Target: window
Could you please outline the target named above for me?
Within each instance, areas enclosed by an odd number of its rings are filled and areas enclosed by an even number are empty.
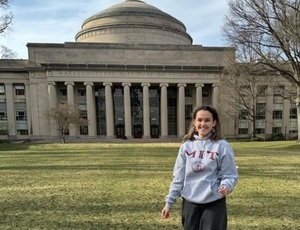
[[[256,106],[256,119],[259,120],[265,119],[265,108],[266,104],[264,103],[257,103]]]
[[[25,86],[23,85],[16,85],[14,86],[15,90],[15,95],[25,95]]]
[[[168,120],[169,122],[168,127],[169,135],[177,135],[177,130],[178,126],[177,121],[177,88],[175,87],[169,87],[167,91],[168,99]],[[184,109],[183,107],[182,109]]]
[[[120,86],[120,88],[114,88],[113,95],[113,101],[115,116],[115,122],[116,126],[119,125],[124,125],[124,103],[123,90]]]
[[[67,96],[67,88],[60,88],[59,90],[59,94],[62,96]]]
[[[151,89],[150,87],[149,92],[149,102],[150,110],[151,126],[159,126],[160,122],[160,107],[159,109],[160,103],[159,90],[157,89]]]
[[[82,125],[84,126],[80,126],[80,135],[88,135],[88,126],[86,125]]]
[[[282,111],[274,110],[273,113],[273,119],[282,119]]]
[[[242,120],[240,120],[239,123],[238,134],[248,134],[248,121]]]
[[[292,119],[291,121],[290,119],[290,124],[289,133],[297,133],[298,132],[297,125],[298,127],[297,123],[297,120],[296,119]]]
[[[4,102],[0,102],[0,120],[7,120],[7,116],[6,103]]]
[[[85,110],[80,110],[80,117],[85,120],[87,120],[87,111]]]
[[[26,111],[16,111],[16,120],[20,121],[21,120],[27,120],[27,116]]]
[[[280,127],[273,127],[272,129],[272,133],[275,134],[280,134],[283,132],[281,130],[283,129]]]
[[[86,96],[86,89],[84,88],[79,88],[78,91],[78,96]]]
[[[7,120],[7,113],[6,112],[0,111],[0,120]]]
[[[17,135],[28,135],[27,115],[26,112],[26,103],[22,102],[17,102],[15,103],[16,113],[16,125]]]
[[[66,128],[64,131],[65,136],[66,135],[69,135],[69,128]]]
[[[193,105],[185,105],[185,130],[188,131],[191,120],[191,118],[193,110]]]
[[[193,112],[193,105],[186,105],[185,108],[185,118],[186,122],[190,122],[191,121],[191,117]]]
[[[257,128],[256,130],[256,134],[264,134],[265,133],[265,129],[263,128]]]
[[[274,106],[273,115],[273,119],[282,119],[282,114],[283,104],[281,103],[275,103]]]
[[[297,108],[296,107],[292,107],[291,109],[290,107],[290,114],[289,118],[292,119],[297,119]]]
[[[211,96],[212,86],[211,84],[204,84],[204,87],[202,87],[202,104],[205,105],[211,104],[211,98],[212,100]]]
[[[297,110],[296,105],[294,102],[291,106],[290,110],[290,114],[289,119],[290,117],[290,122],[289,133],[297,133],[298,131],[297,115]]]
[[[28,135],[28,130],[18,129],[17,131],[17,135]]]
[[[274,103],[274,110],[281,110],[282,112],[283,108],[283,104],[281,103]]]
[[[185,97],[192,97],[193,95],[192,89],[188,88],[186,88],[185,91]]]
[[[26,121],[27,119],[26,104],[25,102],[16,102],[15,105],[16,113],[15,111],[16,116],[16,120],[19,121]]]
[[[249,111],[245,109],[241,109],[239,112],[239,119],[242,120],[247,120],[249,115]]]
[[[205,88],[203,88],[202,96],[205,97],[210,97],[210,93],[209,89]]]
[[[79,105],[80,113],[80,118],[85,119],[83,120],[88,120],[87,114],[86,105]],[[88,125],[81,125],[80,128],[80,135],[88,135]]]
[[[5,95],[5,86],[4,85],[0,85],[0,95]]]
[[[248,128],[239,128],[238,130],[238,134],[248,134]]]

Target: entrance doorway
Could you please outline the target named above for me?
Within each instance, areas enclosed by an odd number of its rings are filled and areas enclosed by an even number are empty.
[[[133,132],[134,135],[134,138],[142,138],[142,126],[140,125],[134,125],[133,130],[134,134]]]
[[[117,125],[116,128],[116,138],[122,138],[122,140],[125,136],[125,130],[124,125]]]
[[[158,125],[151,125],[151,138],[159,138],[159,129]]]

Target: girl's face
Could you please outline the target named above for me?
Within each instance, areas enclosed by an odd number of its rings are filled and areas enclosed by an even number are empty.
[[[197,131],[200,138],[204,138],[205,137],[211,132],[212,128],[216,125],[216,121],[213,120],[213,116],[212,115],[209,111],[205,110],[201,110],[197,112],[196,117],[194,121],[195,130]]]

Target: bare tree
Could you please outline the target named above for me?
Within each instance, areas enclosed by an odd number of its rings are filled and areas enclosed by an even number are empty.
[[[234,64],[227,66],[224,72],[224,77],[222,82],[222,86],[220,89],[225,96],[227,97],[223,97],[224,105],[224,110],[229,117],[235,120],[238,124],[241,123],[248,131],[248,126],[250,123],[251,138],[256,138],[256,121],[259,121],[261,119],[265,120],[264,123],[267,122],[264,117],[267,113],[272,111],[266,111],[266,108],[263,112],[259,106],[260,98],[265,98],[267,91],[267,86],[277,78],[272,75],[266,75],[265,71],[261,72],[260,68],[255,62],[251,62],[243,63],[235,62]],[[262,79],[261,75],[265,76]]]
[[[9,7],[10,1],[8,0],[0,0],[0,10],[1,14],[0,19],[0,34],[4,33],[9,27],[12,22],[13,16],[12,12],[10,10],[9,12]]]
[[[257,62],[268,68],[273,70],[292,83],[297,88],[297,92],[294,98],[297,108],[298,130],[298,141],[300,141],[300,53],[300,38],[299,34],[300,28],[300,0],[294,0],[228,0],[229,6],[229,11],[224,23],[223,28],[224,35],[229,44],[235,46],[238,52],[246,48],[251,50],[252,56],[245,57],[244,62],[250,61],[251,57],[255,56]]]
[[[12,12],[9,11],[9,7],[10,1],[8,0],[0,0],[0,14],[1,12],[0,19],[0,34],[4,33],[9,27],[12,22],[13,16]]]
[[[17,58],[17,54],[13,51],[7,47],[5,46],[1,46],[0,50],[1,50],[0,60],[1,59],[12,59]]]
[[[12,12],[8,9],[10,9],[10,0],[0,0],[0,35],[4,36],[10,29],[10,25],[12,24],[13,16]],[[12,59],[17,57],[17,54],[10,49],[4,46],[1,46],[0,49],[1,53],[0,58],[3,59]]]
[[[62,143],[65,143],[65,134],[68,129],[69,129],[70,125],[77,127],[83,126],[87,124],[87,121],[81,118],[80,110],[77,106],[68,104],[66,103],[61,103],[56,107],[52,108],[48,110],[47,116],[52,119],[56,122],[57,128],[60,134]]]

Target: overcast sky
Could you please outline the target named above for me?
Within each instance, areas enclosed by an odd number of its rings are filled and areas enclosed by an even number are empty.
[[[18,58],[28,59],[26,43],[54,43],[75,42],[75,36],[81,29],[82,22],[89,17],[113,5],[123,2],[125,0],[29,0],[11,0],[11,9],[14,15],[13,23],[9,32],[4,37],[0,37],[0,44],[6,46],[18,54]],[[228,8],[226,0],[143,0],[148,4],[154,6],[176,18],[185,24],[187,31],[193,38],[193,44],[208,46],[226,46],[223,40],[220,32],[223,21]]]

